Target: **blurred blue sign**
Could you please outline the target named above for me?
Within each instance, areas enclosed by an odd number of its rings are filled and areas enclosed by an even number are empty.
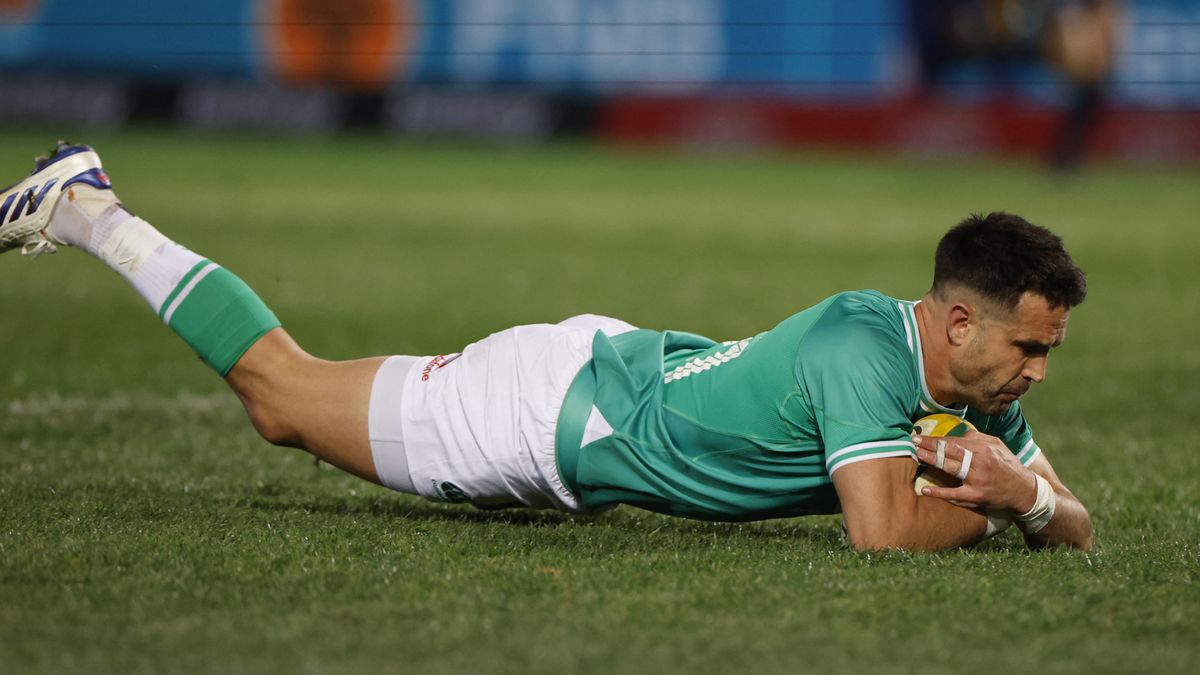
[[[10,0],[0,4],[0,71],[115,75],[140,80],[214,77],[326,84],[374,90],[409,82],[491,86],[524,85],[553,91],[695,93],[727,90],[884,97],[911,84],[913,70],[903,2],[880,0],[840,3],[833,0],[391,0],[219,0],[161,3],[127,0]],[[1114,85],[1119,98],[1149,105],[1200,104],[1200,0],[1136,0],[1125,3],[1125,20]]]

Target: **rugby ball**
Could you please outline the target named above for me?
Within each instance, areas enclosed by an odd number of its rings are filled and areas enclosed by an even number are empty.
[[[952,415],[939,413],[926,416],[914,422],[913,433],[934,437],[945,437],[964,436],[967,431],[975,429],[974,425],[963,419]],[[922,465],[918,468],[913,485],[915,494],[921,495],[923,488],[927,486],[944,487],[957,487],[961,485],[961,481],[954,476],[931,466]]]

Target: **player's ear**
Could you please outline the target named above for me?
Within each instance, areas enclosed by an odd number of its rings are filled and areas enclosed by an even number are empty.
[[[963,301],[952,304],[947,314],[946,324],[947,338],[952,346],[961,346],[968,343],[972,336],[972,331],[977,327],[978,319],[977,310],[970,304]]]

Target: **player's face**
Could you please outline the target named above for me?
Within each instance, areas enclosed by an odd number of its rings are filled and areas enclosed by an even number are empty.
[[[1049,351],[1064,341],[1070,310],[1064,307],[1053,308],[1041,295],[1026,293],[1013,311],[983,318],[971,339],[951,360],[952,373],[959,384],[961,401],[990,416],[1004,413],[1033,383],[1044,381]]]

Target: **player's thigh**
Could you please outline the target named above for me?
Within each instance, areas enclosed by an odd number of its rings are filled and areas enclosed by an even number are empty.
[[[595,331],[576,326],[540,324],[512,328],[492,335],[465,348],[462,354],[433,361],[412,375],[404,396],[403,425],[412,483],[420,494],[434,500],[467,500],[480,504],[510,503],[575,510],[577,503],[561,483],[554,457],[554,436],[558,413],[570,383],[591,354],[591,344]]]

